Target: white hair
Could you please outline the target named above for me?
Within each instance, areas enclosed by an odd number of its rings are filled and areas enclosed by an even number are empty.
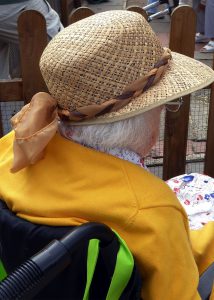
[[[155,138],[151,137],[152,134],[152,130],[155,126],[159,128],[156,124],[159,123],[159,118],[155,118],[152,110],[134,117],[119,121],[111,123],[91,125],[66,125],[72,133],[71,138],[75,141],[86,146],[97,149],[101,149],[105,152],[106,150],[119,147],[120,148],[129,149],[137,152],[137,149],[144,149],[143,152],[148,152],[154,143],[150,141]]]

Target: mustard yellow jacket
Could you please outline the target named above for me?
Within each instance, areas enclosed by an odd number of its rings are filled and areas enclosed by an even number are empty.
[[[202,271],[213,260],[214,246],[210,241],[213,236],[213,227],[209,227],[202,235],[205,242],[200,241],[196,233],[193,234],[193,250],[191,245],[186,214],[173,193],[163,181],[141,168],[131,163],[114,157],[82,146],[67,140],[57,134],[48,145],[45,158],[36,164],[12,175],[9,171],[13,157],[12,145],[14,132],[12,132],[0,140],[0,198],[4,200],[10,208],[14,212],[20,217],[35,223],[53,225],[78,225],[90,221],[104,222],[117,231],[126,242],[134,255],[140,268],[143,278],[142,298],[146,300],[193,300],[200,299],[197,289],[199,275],[193,252]],[[209,250],[204,262],[204,250]]]

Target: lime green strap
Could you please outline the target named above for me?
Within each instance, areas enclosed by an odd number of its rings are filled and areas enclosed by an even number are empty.
[[[134,265],[134,260],[132,255],[123,239],[115,232],[116,236],[117,235],[120,246],[117,256],[116,263],[110,286],[107,295],[106,300],[118,300],[123,292],[129,281],[131,277],[133,271]],[[89,294],[90,288],[94,273],[98,257],[99,251],[99,240],[95,239],[90,240],[88,248],[87,267],[87,280],[83,300],[89,300]]]
[[[2,261],[0,259],[0,282],[7,277],[7,274],[3,265]]]
[[[95,239],[93,239],[89,241],[88,251],[87,262],[87,279],[83,300],[88,300],[89,298],[89,294],[90,288],[94,273],[98,257],[99,251],[99,240]]]
[[[134,265],[134,261],[133,257],[126,244],[124,240],[114,231],[117,236],[120,243],[120,247],[117,256],[116,264],[114,272],[110,286],[108,292],[106,299],[107,300],[118,300],[120,297],[123,291],[127,285],[131,277],[133,271]]]

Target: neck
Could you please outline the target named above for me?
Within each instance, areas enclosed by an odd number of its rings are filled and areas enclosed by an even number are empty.
[[[59,131],[62,136],[69,140],[71,140],[80,144],[86,147],[94,149],[98,151],[106,153],[121,159],[126,160],[139,166],[142,167],[146,168],[146,166],[144,164],[144,160],[140,155],[133,151],[129,149],[119,148],[120,147],[109,148],[105,148],[98,145],[95,146],[97,147],[91,147],[90,145],[84,144],[79,142],[78,138],[76,138],[73,134],[72,130],[68,127],[60,126]]]

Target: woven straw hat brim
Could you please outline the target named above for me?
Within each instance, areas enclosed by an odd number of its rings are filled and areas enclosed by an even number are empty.
[[[214,82],[214,72],[211,68],[196,60],[180,54],[172,52],[172,59],[164,76],[157,84],[151,87],[144,93],[134,99],[126,106],[115,112],[108,113],[99,117],[92,119],[79,122],[71,122],[75,125],[81,125],[100,124],[109,123],[129,118],[135,116],[183,96],[187,95],[191,93],[207,86]]]

